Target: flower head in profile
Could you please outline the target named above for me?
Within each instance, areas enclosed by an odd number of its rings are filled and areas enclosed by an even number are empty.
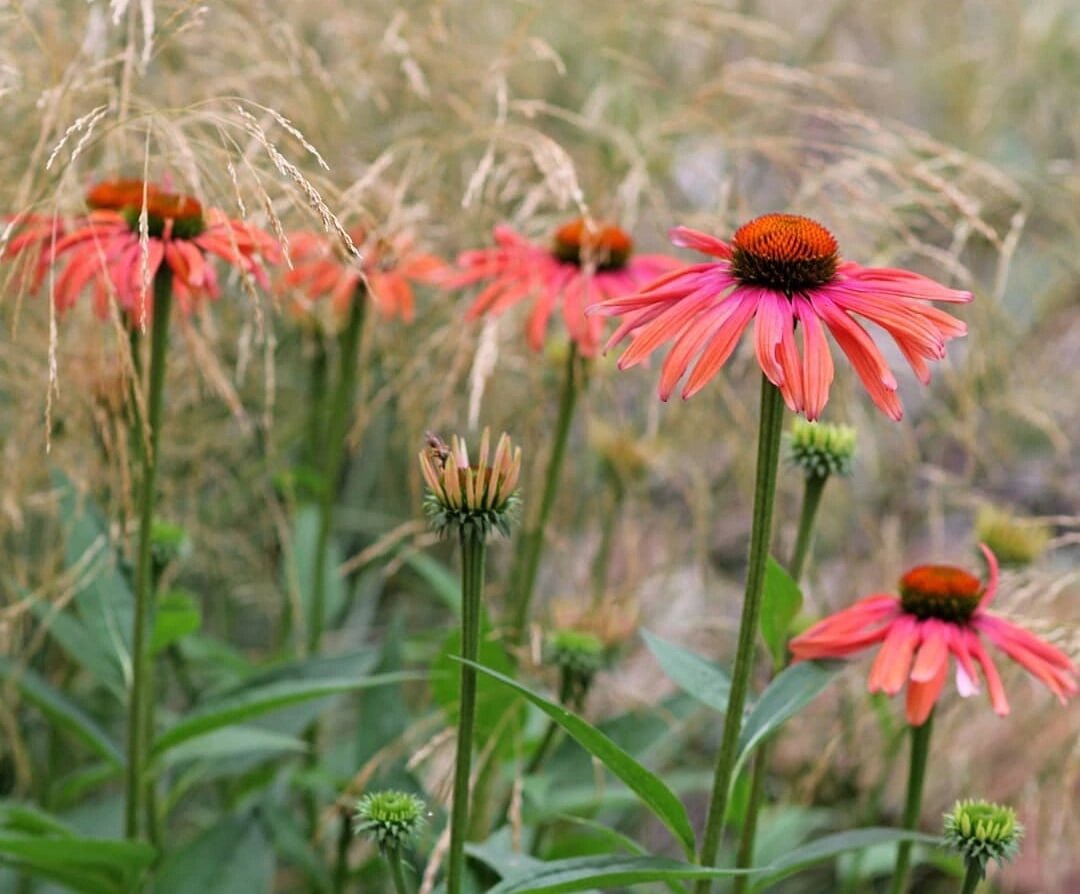
[[[500,313],[526,300],[534,302],[526,324],[527,343],[538,352],[543,346],[549,320],[560,304],[567,332],[583,356],[592,357],[598,352],[602,331],[602,320],[586,318],[585,310],[600,300],[634,291],[656,277],[679,266],[677,259],[657,254],[635,254],[632,238],[616,225],[594,224],[579,217],[557,228],[549,244],[534,243],[505,225],[494,228],[495,247],[463,252],[458,259],[459,270],[443,280],[448,287],[456,288],[479,283],[486,284],[467,311],[467,320]]]
[[[355,228],[349,233],[353,242],[360,250],[363,260],[346,256],[340,245],[324,233],[296,232],[289,235],[289,252],[293,267],[284,273],[281,281],[297,294],[292,308],[302,315],[314,315],[322,304],[328,303],[331,314],[338,320],[345,318],[352,302],[361,298],[360,290],[367,288],[367,296],[385,319],[397,317],[410,323],[415,317],[413,284],[438,282],[445,265],[437,257],[419,251],[408,234],[401,233],[389,238],[376,238],[363,228]]]
[[[385,790],[364,795],[357,803],[353,826],[354,834],[368,837],[384,852],[401,850],[418,836],[426,824],[427,806],[423,800],[415,795],[397,790]]]
[[[50,266],[61,267],[54,284],[55,302],[61,312],[73,307],[83,290],[91,289],[95,310],[104,317],[112,297],[133,320],[147,320],[151,309],[150,286],[160,269],[170,270],[173,292],[183,313],[193,311],[203,299],[219,297],[218,275],[208,256],[213,255],[252,276],[263,286],[268,284],[262,261],[275,262],[280,254],[278,244],[271,236],[246,222],[229,219],[220,209],[204,209],[197,200],[139,180],[116,180],[95,184],[85,196],[90,212],[66,223],[64,234],[59,239],[36,243]]]
[[[730,243],[684,226],[671,231],[674,244],[711,255],[717,260],[690,265],[663,276],[636,292],[604,301],[592,312],[625,318],[608,341],[609,348],[633,333],[633,340],[618,362],[621,369],[641,363],[665,342],[674,342],[661,369],[659,396],[666,401],[689,369],[681,396],[690,398],[720,371],[753,320],[756,358],[766,377],[781,390],[788,408],[816,420],[826,404],[835,369],[825,332],[829,331],[878,407],[895,420],[902,417],[896,379],[877,346],[856,315],[886,330],[924,385],[931,375],[927,361],[944,358],[947,340],[966,334],[965,324],[931,305],[932,301],[963,303],[972,300],[969,292],[954,290],[918,274],[898,269],[865,267],[840,258],[837,241],[825,227],[805,217],[775,213],[756,218],[737,229]]]
[[[987,584],[961,568],[943,565],[922,565],[907,572],[900,580],[898,596],[876,593],[821,621],[790,642],[794,660],[844,658],[880,643],[880,648],[869,675],[868,691],[896,695],[907,682],[906,718],[914,727],[926,722],[944,687],[951,654],[956,662],[956,687],[963,697],[978,692],[980,668],[985,680],[994,711],[1004,717],[1010,709],[1001,680],[983,642],[991,644],[1047,686],[1063,703],[1078,692],[1077,668],[1063,652],[1009,621],[987,610],[998,590],[998,563],[993,553],[985,545],[981,547],[990,568]]]
[[[429,433],[427,446],[419,455],[421,469],[428,491],[425,501],[425,509],[435,530],[444,535],[455,529],[463,536],[477,536],[484,539],[494,530],[508,537],[512,518],[519,502],[517,488],[521,467],[521,448],[513,446],[508,435],[503,433],[497,442],[493,457],[490,452],[490,429],[484,428],[476,464],[471,465],[465,441],[456,435],[448,446],[436,435]]]
[[[799,468],[807,479],[827,479],[831,474],[846,477],[852,475],[856,443],[856,431],[851,426],[812,422],[796,417],[793,421],[787,440],[788,454],[791,463]]]
[[[1024,830],[1012,808],[982,800],[960,800],[944,818],[944,837],[946,845],[961,854],[967,867],[975,866],[979,878],[985,877],[987,864],[993,859],[1000,866],[1012,860],[1018,854]]]

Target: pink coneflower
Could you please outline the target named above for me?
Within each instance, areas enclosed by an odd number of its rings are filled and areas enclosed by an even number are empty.
[[[598,353],[603,321],[585,316],[585,310],[598,301],[630,292],[679,265],[676,259],[662,255],[634,255],[631,237],[614,225],[592,225],[578,217],[557,229],[550,245],[535,244],[505,225],[494,228],[495,247],[464,252],[457,259],[461,270],[445,279],[446,286],[455,288],[480,282],[487,283],[467,312],[467,319],[475,319],[485,314],[497,314],[524,300],[535,299],[526,327],[527,342],[533,350],[541,350],[550,317],[561,299],[564,320],[569,334],[583,356],[590,357]]]
[[[303,294],[294,304],[294,310],[302,314],[310,313],[322,299],[328,299],[334,314],[340,318],[345,316],[364,277],[367,282],[374,307],[386,318],[400,317],[404,322],[411,322],[415,315],[412,283],[436,283],[445,266],[438,257],[418,251],[407,234],[400,234],[391,239],[372,239],[367,231],[356,228],[349,235],[362,252],[364,262],[346,258],[339,247],[323,234],[299,231],[289,235],[290,257],[294,266],[283,275],[283,282]]]
[[[880,350],[853,313],[885,329],[894,339],[920,381],[927,384],[930,374],[926,361],[943,358],[946,340],[965,334],[966,325],[928,303],[932,301],[970,302],[971,293],[950,289],[921,275],[898,269],[865,267],[839,258],[837,242],[827,229],[808,218],[786,214],[767,214],[739,227],[729,244],[707,234],[681,226],[672,230],[672,242],[713,256],[721,260],[691,265],[658,279],[636,293],[610,299],[594,309],[597,314],[627,317],[608,341],[609,348],[633,332],[634,340],[618,361],[621,369],[640,363],[667,340],[675,342],[664,363],[658,392],[665,401],[693,362],[694,366],[681,392],[687,399],[714,377],[729,358],[752,319],[757,360],[768,379],[780,389],[789,408],[813,420],[819,416],[827,400],[835,369],[825,335],[826,327],[854,367],[874,402],[894,420],[903,416],[895,379]],[[801,354],[796,333],[801,328]]]
[[[69,223],[63,236],[48,243],[43,235],[35,243],[51,264],[65,264],[55,280],[54,295],[58,310],[65,311],[74,305],[85,288],[92,287],[95,310],[104,317],[111,297],[136,321],[148,320],[152,303],[148,287],[163,264],[171,271],[173,292],[183,313],[195,309],[202,300],[219,296],[218,276],[206,255],[214,255],[252,276],[264,287],[268,280],[261,261],[277,261],[280,251],[273,237],[246,222],[230,219],[219,209],[204,210],[198,201],[133,179],[98,183],[85,196],[91,212]],[[140,219],[145,205],[147,228],[145,243],[140,237]]]
[[[1064,653],[1016,625],[986,610],[996,593],[999,576],[997,559],[987,546],[980,545],[989,565],[989,579],[985,587],[977,578],[962,569],[943,565],[922,565],[907,572],[899,582],[900,597],[875,593],[813,626],[789,644],[795,660],[843,658],[877,643],[883,643],[871,670],[867,689],[895,696],[908,680],[906,715],[913,727],[925,723],[944,686],[950,652],[956,659],[956,687],[964,698],[978,691],[978,667],[982,667],[994,712],[1003,716],[1009,713],[1009,705],[996,669],[983,644],[983,638],[1011,658],[1046,685],[1063,702],[1078,691],[1077,668]]]

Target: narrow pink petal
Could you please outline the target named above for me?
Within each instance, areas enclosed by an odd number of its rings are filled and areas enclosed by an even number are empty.
[[[788,299],[764,288],[757,305],[754,330],[755,340],[755,351],[759,365],[766,376],[773,384],[779,386],[784,383],[784,371],[778,359],[778,350],[783,339],[784,315],[783,305],[788,305]]]
[[[757,306],[759,295],[757,290],[737,289],[727,300],[738,301],[736,308],[714,331],[712,336],[702,351],[682,391],[682,397],[686,399],[694,395],[712,378],[716,375],[732,354],[742,334],[752,319]]]
[[[1042,682],[1064,703],[1068,696],[1076,694],[1078,690],[1076,677],[1077,669],[1064,653],[1025,630],[1001,618],[984,613],[976,617],[973,626],[998,648]]]
[[[670,241],[677,246],[687,248],[707,254],[726,259],[730,258],[732,254],[730,246],[721,240],[704,232],[686,227],[678,226],[669,231]]]
[[[928,619],[921,624],[922,641],[914,660],[910,676],[911,680],[918,683],[927,683],[939,677],[943,678],[949,655],[947,626],[944,622],[934,619]]]
[[[1010,710],[1007,698],[999,675],[995,666],[977,637],[972,637],[968,642],[970,651],[981,667],[987,683],[988,690],[993,708],[999,716],[1007,716]]]
[[[908,677],[913,656],[920,639],[919,622],[910,615],[903,615],[892,623],[871,669],[868,685],[869,692],[883,691],[890,695],[895,695],[900,691]]]
[[[906,702],[906,716],[910,725],[917,727],[926,723],[942,691],[947,675],[948,662],[942,662],[938,668],[936,674],[926,681],[918,681],[912,680],[908,687]]]
[[[829,347],[820,321],[811,304],[801,297],[795,297],[795,309],[802,326],[802,334],[804,355],[803,384],[805,411],[807,418],[812,421],[819,417],[827,401],[830,387],[834,376],[834,367]]]
[[[977,640],[978,635],[968,627],[959,628],[954,626],[950,628],[950,650],[957,660],[957,687],[961,695],[966,697],[979,691],[978,672],[972,659],[969,641],[973,639]]]
[[[697,327],[698,323],[696,319],[717,299],[709,289],[700,289],[679,302],[666,307],[661,314],[649,322],[636,328],[633,342],[620,358],[619,369],[626,369],[642,361],[664,342],[678,337],[684,332]]]
[[[1000,578],[1000,570],[998,561],[995,555],[985,543],[980,543],[979,547],[987,562],[989,575],[984,593],[978,607],[980,611],[988,607],[996,595]]]

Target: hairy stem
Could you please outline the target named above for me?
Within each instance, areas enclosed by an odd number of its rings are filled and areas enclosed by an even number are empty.
[[[961,888],[960,894],[975,894],[980,883],[983,877],[983,872],[977,861],[973,861],[968,864]]]
[[[142,463],[139,499],[139,537],[137,549],[132,651],[132,679],[130,692],[125,790],[125,837],[138,840],[141,833],[141,820],[147,801],[146,761],[149,737],[153,729],[152,701],[153,683],[153,664],[149,646],[154,614],[154,581],[152,562],[152,536],[169,326],[172,298],[172,271],[164,264],[155,276],[153,288],[153,312],[147,414],[150,441],[141,455]]]
[[[523,642],[526,636],[534,588],[541,554],[543,549],[545,528],[557,493],[574,407],[579,390],[578,353],[576,343],[571,342],[567,356],[551,455],[548,462],[538,516],[533,526],[524,533],[514,575],[515,599],[511,627],[512,635],[518,643]]]
[[[911,748],[906,800],[902,821],[902,829],[914,830],[919,819],[931,738],[933,714],[931,714],[923,725],[911,728]],[[897,857],[889,894],[902,894],[907,890],[912,844],[909,840],[898,844]]]
[[[704,866],[715,866],[737,755],[738,738],[754,660],[765,572],[769,552],[784,406],[780,390],[763,376],[762,380],[754,502],[746,585],[730,691],[720,748],[718,752],[710,803],[699,855],[699,863]],[[712,887],[712,880],[702,879],[695,886],[695,894],[708,894]]]
[[[476,669],[472,664],[462,663],[460,673],[460,692],[459,713],[446,890],[447,894],[460,894],[464,873],[464,845],[469,819],[469,789],[476,702]],[[462,657],[469,662],[477,662],[479,652],[480,620],[484,581],[485,543],[483,535],[467,528],[461,530],[462,580],[462,617],[461,640]]]

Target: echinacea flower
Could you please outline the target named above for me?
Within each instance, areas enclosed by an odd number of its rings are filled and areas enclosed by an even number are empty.
[[[426,824],[428,813],[427,804],[416,795],[398,790],[385,790],[364,795],[357,803],[353,824],[354,834],[369,837],[383,852],[401,850],[418,836]]]
[[[667,400],[684,374],[693,366],[681,392],[684,399],[693,395],[718,373],[735,349],[743,333],[753,320],[756,357],[766,377],[780,389],[788,407],[814,421],[825,406],[835,369],[825,334],[826,328],[847,357],[877,406],[895,420],[903,416],[895,378],[879,348],[854,314],[884,329],[894,340],[921,382],[927,383],[931,374],[926,361],[944,358],[947,340],[966,334],[965,324],[929,304],[933,301],[963,303],[972,300],[969,292],[951,289],[921,275],[899,269],[866,267],[840,258],[836,240],[823,225],[802,216],[774,213],[753,219],[736,230],[730,244],[708,234],[680,226],[671,231],[674,244],[711,255],[719,260],[690,265],[657,279],[638,292],[604,301],[592,313],[626,317],[607,343],[609,348],[633,333],[633,340],[618,362],[621,369],[641,363],[664,342],[675,342],[662,367],[659,388],[660,399]]]
[[[1064,653],[1015,624],[987,610],[998,588],[999,572],[996,556],[984,545],[980,545],[990,568],[986,585],[964,569],[943,565],[922,565],[907,572],[899,582],[900,595],[874,594],[827,618],[791,641],[790,647],[795,660],[845,658],[875,644],[883,644],[870,671],[868,691],[896,695],[908,681],[906,717],[914,727],[925,723],[944,686],[951,654],[956,659],[956,687],[964,698],[978,692],[978,668],[983,672],[993,708],[1000,717],[1009,714],[1009,706],[999,674],[984,645],[984,640],[1011,658],[1048,687],[1063,704],[1078,691],[1077,668]]]
[[[463,537],[471,531],[484,540],[494,529],[508,537],[511,518],[518,503],[517,486],[520,475],[522,455],[520,447],[515,448],[507,434],[502,433],[490,462],[490,430],[485,428],[482,434],[477,463],[470,464],[467,446],[462,438],[454,436],[450,446],[429,432],[427,446],[419,455],[421,469],[428,491],[424,505],[433,527],[441,534],[447,534],[451,528],[457,528]]]
[[[31,213],[3,217],[3,225],[0,229],[0,260],[13,260],[21,265],[15,273],[16,290],[34,292],[39,290],[49,270],[51,251],[58,241],[64,237],[68,223],[58,213],[50,215]]]
[[[412,283],[435,283],[444,267],[443,262],[435,256],[419,252],[408,235],[403,233],[388,239],[374,239],[367,231],[358,228],[350,231],[350,237],[362,253],[363,262],[345,257],[340,247],[324,234],[298,231],[289,235],[289,252],[293,267],[283,275],[283,284],[297,290],[299,296],[292,307],[301,314],[312,312],[323,299],[327,299],[334,315],[339,319],[344,318],[362,283],[366,280],[372,302],[381,315],[387,318],[399,317],[406,322],[411,322],[415,315]]]
[[[947,846],[961,854],[967,867],[980,879],[985,877],[987,864],[993,860],[1001,866],[1017,857],[1025,830],[1018,820],[1016,813],[1011,807],[982,800],[959,800],[944,818],[944,838]]]
[[[251,276],[265,287],[268,280],[261,261],[277,262],[280,248],[271,236],[247,222],[229,219],[220,209],[205,209],[196,199],[167,191],[155,185],[130,179],[98,183],[85,195],[90,212],[69,223],[64,236],[43,247],[51,264],[64,266],[55,281],[55,302],[60,312],[71,308],[85,288],[92,287],[94,306],[99,315],[105,316],[110,298],[115,297],[121,308],[133,319],[141,322],[149,318],[152,303],[148,288],[161,268],[171,270],[173,293],[182,312],[190,312],[203,300],[219,296],[218,276],[207,255],[214,255]],[[145,240],[140,234],[145,225]]]
[[[467,319],[474,320],[486,314],[498,314],[519,303],[530,299],[534,301],[526,326],[527,343],[538,352],[543,346],[548,323],[560,301],[567,332],[583,356],[592,357],[598,352],[603,321],[585,316],[586,309],[602,299],[614,297],[635,290],[678,265],[677,259],[657,254],[635,255],[631,236],[614,225],[594,225],[579,217],[556,229],[550,246],[533,242],[506,226],[494,228],[495,247],[464,252],[458,258],[459,271],[444,278],[446,287],[455,288],[482,282],[487,283],[467,312]]]

